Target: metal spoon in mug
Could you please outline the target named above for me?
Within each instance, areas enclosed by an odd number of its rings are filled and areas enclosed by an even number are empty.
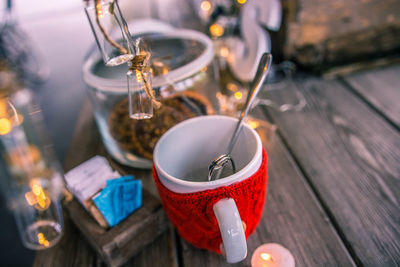
[[[215,180],[219,179],[226,164],[230,162],[234,174],[236,172],[235,163],[230,155],[237,140],[240,134],[242,127],[243,122],[251,107],[263,83],[268,72],[269,72],[272,60],[272,55],[269,53],[264,53],[261,58],[259,63],[255,77],[252,83],[244,106],[239,117],[239,119],[228,146],[227,153],[221,155],[215,159],[213,161],[209,166],[208,177],[208,181],[212,180],[214,172],[217,171],[215,176]]]

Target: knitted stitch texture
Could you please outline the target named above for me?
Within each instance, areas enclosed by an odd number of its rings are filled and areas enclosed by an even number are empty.
[[[199,192],[182,194],[173,192],[166,188],[160,181],[153,165],[153,177],[166,212],[170,220],[177,230],[181,237],[196,247],[210,250],[221,254],[220,247],[222,240],[217,221],[213,211],[213,205],[222,198],[234,198],[242,220],[246,223],[246,238],[253,233],[260,220],[263,209],[267,187],[267,154],[263,148],[263,158],[261,166],[254,175],[240,182],[231,185],[209,190]]]

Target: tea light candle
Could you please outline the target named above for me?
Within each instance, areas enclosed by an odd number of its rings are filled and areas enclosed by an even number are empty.
[[[264,244],[258,247],[254,252],[251,259],[251,266],[254,267],[294,267],[295,263],[294,258],[290,251],[278,244],[272,243],[267,243],[269,244]]]

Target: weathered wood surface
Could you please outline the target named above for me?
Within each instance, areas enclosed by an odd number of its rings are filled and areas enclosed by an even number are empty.
[[[329,219],[316,199],[298,168],[277,135],[273,133],[266,138],[261,137],[269,156],[268,169],[268,190],[262,218],[255,232],[248,238],[248,255],[245,261],[234,265],[237,266],[250,266],[251,256],[255,249],[263,243],[279,243],[289,249],[295,258],[296,266],[354,266],[354,263],[332,225]],[[182,240],[182,255],[184,266],[229,266],[221,256],[203,250],[199,250]]]
[[[64,211],[64,221],[63,236],[57,245],[49,249],[37,253],[33,266],[38,267],[68,266],[99,266],[100,264],[99,258],[92,248],[79,232],[79,230],[72,224],[68,213]]]
[[[349,91],[338,81],[326,81],[313,78],[296,81],[294,89],[273,93],[280,95],[275,98],[283,102],[297,90],[303,92],[308,104],[301,112],[292,112],[280,113],[268,108],[268,113],[273,119],[277,125],[280,133],[306,176],[317,196],[333,221],[341,237],[357,263],[366,266],[398,266],[400,262],[400,133],[390,125],[361,100]],[[380,88],[383,94],[386,88]]]
[[[97,266],[104,265],[100,257],[92,248],[84,236],[73,224],[71,220],[71,216],[79,216],[76,214],[69,214],[65,211],[65,231],[62,240],[54,247],[48,250],[38,252],[33,266]],[[105,155],[105,150],[103,146],[92,115],[91,107],[87,99],[83,105],[68,155],[63,169],[67,171],[93,156],[98,154]],[[173,236],[173,232],[170,230],[165,232],[157,238],[132,259],[127,262],[124,266],[176,266],[177,262]],[[144,177],[135,173],[133,169],[129,169],[129,173],[135,174],[137,178],[142,178],[143,184],[145,188],[150,188],[155,186],[149,181],[151,178],[148,171]],[[102,250],[101,246],[111,242],[110,237],[106,235],[97,240],[93,237],[89,242],[100,242],[97,249]],[[119,253],[122,255],[130,255],[137,253],[137,251],[131,251],[122,244]],[[74,205],[69,211],[74,211],[85,212]],[[145,242],[149,242],[149,236],[145,235],[140,238],[144,238]],[[123,259],[116,258],[115,263],[121,262]],[[148,229],[156,232],[161,229]],[[84,225],[83,229],[90,227],[90,225]],[[121,166],[119,171],[125,170]],[[97,226],[96,229],[101,229]]]
[[[284,48],[285,56],[289,58],[294,58],[301,64],[313,68],[325,69],[330,66],[368,59],[372,57],[398,52],[400,45],[400,2],[396,0],[362,0],[344,1],[336,0],[332,1],[314,0],[291,0],[282,2],[286,8],[285,19],[283,23],[286,28]]]
[[[400,129],[400,65],[384,68],[371,70],[343,77],[344,81],[348,83],[355,91],[371,105],[375,108]]]

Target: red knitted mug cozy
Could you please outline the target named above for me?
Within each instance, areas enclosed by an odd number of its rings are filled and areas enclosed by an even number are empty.
[[[166,212],[170,220],[177,230],[181,237],[196,247],[210,250],[221,254],[219,246],[222,240],[217,221],[213,211],[213,205],[221,199],[226,198],[234,198],[242,220],[246,223],[246,238],[253,233],[260,220],[263,209],[267,187],[267,154],[263,148],[263,158],[261,166],[254,175],[240,182],[228,186],[224,186],[219,188],[192,193],[175,193],[166,188],[160,181],[154,166],[153,167],[153,177]]]

